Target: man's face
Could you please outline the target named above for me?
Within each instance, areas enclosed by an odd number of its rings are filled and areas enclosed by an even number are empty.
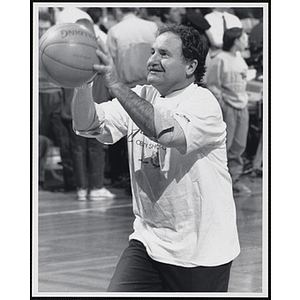
[[[187,64],[184,59],[182,55],[182,43],[180,37],[170,32],[165,32],[157,37],[152,47],[151,51],[151,55],[147,63],[148,74],[147,77],[148,83],[152,84],[163,96],[168,95],[174,91],[179,90],[185,87],[191,83],[191,79],[187,77]]]

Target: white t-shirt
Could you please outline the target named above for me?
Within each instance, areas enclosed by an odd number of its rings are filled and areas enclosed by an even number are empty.
[[[222,13],[218,11],[214,11],[210,13],[205,15],[205,18],[211,26],[207,31],[209,31],[213,37],[216,44],[218,44],[222,45],[223,43],[223,36],[224,32],[223,23],[223,17],[225,18],[226,24],[226,28],[229,29],[235,27],[242,28],[242,24],[239,18],[236,16],[227,12]]]
[[[110,28],[107,34],[107,46],[112,57],[121,81],[129,87],[133,87],[137,85],[144,85],[147,81],[147,61],[151,55],[151,47],[156,37],[157,25],[153,22],[139,18],[132,13],[130,13],[125,15],[121,21]]]
[[[101,124],[99,130],[91,134],[103,143],[113,143],[127,134],[129,161],[133,196],[134,230],[129,239],[138,239],[144,244],[150,257],[157,261],[170,264],[187,267],[221,265],[234,259],[240,252],[236,222],[236,213],[232,190],[231,179],[227,167],[226,144],[226,126],[222,118],[222,114],[219,104],[211,92],[192,83],[187,88],[162,98],[157,90],[151,86],[138,86],[133,90],[139,95],[153,104],[155,111],[155,124],[157,132],[168,129],[175,119],[180,125],[186,138],[186,147],[177,149],[164,146],[146,137],[132,121],[116,99],[111,101],[95,105]]]
[[[214,94],[216,98],[220,101],[224,100],[225,102],[238,109],[242,109],[247,106],[249,97],[246,91],[247,81],[247,73],[248,67],[245,61],[239,51],[234,55],[228,51],[221,51],[216,57],[212,59],[207,69],[206,76],[206,84],[208,89]]]

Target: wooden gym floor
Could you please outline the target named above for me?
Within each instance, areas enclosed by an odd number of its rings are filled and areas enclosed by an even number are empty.
[[[113,200],[77,202],[75,192],[67,193],[42,191],[38,192],[37,216],[36,221],[38,226],[34,226],[36,238],[36,248],[35,266],[33,270],[36,280],[34,289],[40,295],[59,293],[77,295],[92,293],[105,293],[108,284],[120,256],[127,245],[129,236],[132,231],[133,216],[132,212],[131,197],[126,194],[123,189],[110,189],[118,196]],[[241,247],[241,253],[233,263],[229,287],[229,293],[241,295],[264,295],[267,291],[268,258],[267,253],[267,217],[268,209],[265,198],[262,194],[262,178],[246,176],[242,179],[252,190],[252,195],[235,196],[237,211],[237,221]]]

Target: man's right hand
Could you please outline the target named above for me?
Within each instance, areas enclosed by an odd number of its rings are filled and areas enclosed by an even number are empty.
[[[96,71],[98,71],[98,73],[102,74],[105,82],[105,84],[110,90],[114,84],[119,83],[121,82],[118,75],[112,58],[107,47],[103,41],[99,38],[98,41],[99,49],[96,50],[96,53],[100,59],[100,65],[96,64],[93,66]]]

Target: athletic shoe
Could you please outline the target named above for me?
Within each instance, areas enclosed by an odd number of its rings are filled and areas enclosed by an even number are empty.
[[[87,199],[87,193],[88,195],[87,189],[78,189],[77,192],[77,200],[80,201],[86,201]]]
[[[233,189],[234,193],[245,194],[251,194],[251,190],[245,185],[239,181],[237,181],[237,182],[233,184]]]
[[[100,189],[95,189],[90,191],[89,199],[92,201],[96,201],[103,200],[107,198],[114,198],[115,196],[116,195],[112,193],[104,187]]]

